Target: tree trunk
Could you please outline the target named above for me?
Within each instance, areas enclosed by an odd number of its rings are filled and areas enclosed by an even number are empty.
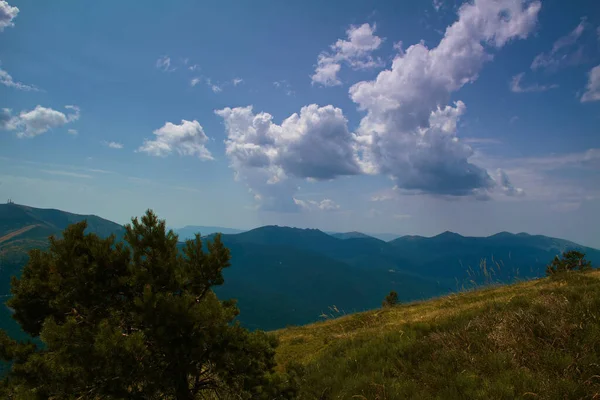
[[[194,397],[189,387],[189,385],[187,373],[182,373],[179,377],[177,384],[176,391],[176,396],[177,400],[193,400]]]

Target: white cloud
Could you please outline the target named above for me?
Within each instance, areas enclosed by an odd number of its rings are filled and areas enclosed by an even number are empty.
[[[323,107],[312,104],[301,109],[300,114],[295,113],[283,121],[280,125],[273,123],[271,114],[263,112],[254,115],[251,107],[226,108],[215,112],[224,119],[227,134],[226,153],[238,179],[246,182],[257,200],[268,208],[295,209],[291,196],[297,189],[295,184],[287,178],[312,178],[318,180],[332,179],[338,176],[361,174],[356,154],[354,135],[347,129],[347,121],[341,110],[330,105]],[[290,196],[285,199],[278,199],[279,195]]]
[[[0,84],[20,90],[27,91],[40,91],[37,87],[19,82],[13,80],[12,76],[6,71],[0,68]]]
[[[212,82],[210,78],[206,78],[206,82],[207,84],[211,89],[214,93],[219,93],[223,91],[222,85],[216,84]]]
[[[586,26],[585,17],[573,31],[554,42],[552,50],[547,53],[539,53],[534,59],[531,65],[531,69],[534,70],[545,68],[556,68],[567,65],[575,65],[580,63],[583,59],[583,49],[580,45],[575,51],[570,51],[572,47],[576,45],[578,40],[584,31]]]
[[[192,121],[182,120],[180,125],[176,125],[168,121],[163,127],[152,132],[156,135],[156,140],[150,140],[146,139],[138,151],[145,152],[150,155],[163,157],[169,155],[174,151],[183,156],[196,156],[202,160],[212,160],[213,158],[210,151],[203,145],[209,140],[201,126],[197,120]]]
[[[241,78],[235,78],[232,80],[232,84],[235,86],[236,86],[244,82],[245,81]]]
[[[512,77],[510,84],[510,90],[515,93],[536,92],[540,92],[547,91],[553,89],[558,88],[558,84],[544,85],[534,84],[527,86],[522,86],[521,82],[524,75],[524,73],[520,73]]]
[[[383,40],[374,34],[376,27],[366,23],[359,26],[352,26],[346,31],[348,40],[338,39],[336,43],[331,46],[331,51],[321,53],[318,57],[317,64],[314,75],[311,77],[313,85],[316,83],[325,86],[331,86],[340,85],[341,81],[338,79],[337,75],[341,69],[341,64],[345,63],[354,69],[366,69],[378,67],[384,65],[380,59],[374,59],[370,54],[379,48]]]
[[[191,71],[195,71],[200,69],[200,66],[197,64],[195,64],[190,66],[187,68]]]
[[[123,144],[119,143],[120,142],[108,141],[104,141],[101,143],[108,147],[114,149],[121,149],[123,148]]]
[[[80,117],[80,109],[78,106],[72,105],[66,105],[65,108],[73,111],[73,113],[67,115],[67,118],[68,122],[72,122],[78,120]]]
[[[309,211],[332,211],[339,210],[340,206],[330,199],[325,199],[320,201],[308,200],[301,200],[294,198],[295,204],[299,206],[303,209]]]
[[[191,78],[190,85],[192,87],[193,87],[200,83],[201,83],[201,78],[196,77],[192,79]]]
[[[446,106],[452,93],[468,83],[475,81],[484,64],[493,58],[484,47],[501,48],[512,40],[527,37],[536,25],[541,3],[537,1],[513,0],[477,0],[472,3],[466,3],[459,8],[457,21],[446,29],[445,34],[437,47],[429,49],[422,43],[413,45],[395,57],[391,69],[380,72],[375,80],[360,82],[350,88],[351,99],[368,114],[362,119],[357,132],[365,169],[371,173],[382,173],[392,175],[400,188],[437,194],[456,195],[479,195],[480,191],[490,189],[496,184],[486,170],[468,161],[474,151],[456,138],[456,122],[466,109],[462,102],[456,102],[454,107]]]
[[[375,80],[359,82],[350,88],[349,92],[352,99],[365,114],[355,134],[348,130],[346,119],[341,110],[331,106],[320,107],[314,104],[302,108],[300,114],[294,114],[277,125],[270,114],[263,112],[254,114],[251,107],[226,108],[215,112],[224,118],[227,133],[226,152],[238,180],[243,181],[263,209],[293,211],[303,206],[293,199],[298,190],[297,180],[307,178],[321,180],[364,173],[390,175],[403,193],[424,193],[442,196],[472,196],[477,199],[489,199],[496,182],[485,169],[471,162],[475,151],[457,138],[458,121],[466,111],[466,106],[461,100],[447,106],[452,93],[476,79],[484,64],[493,58],[486,48],[501,48],[512,40],[527,37],[535,27],[541,5],[539,1],[519,0],[477,0],[462,6],[458,12],[458,20],[448,28],[438,46],[429,50],[422,42],[409,47],[406,51],[399,48],[391,69],[380,72]],[[338,41],[334,46],[341,54],[352,54],[351,41]],[[379,43],[370,46],[377,49]]]
[[[588,82],[586,86],[586,90],[581,98],[581,102],[589,102],[596,101],[600,100],[600,65],[593,67],[588,74]]]
[[[507,196],[516,197],[521,197],[525,195],[525,193],[523,189],[515,187],[511,182],[508,176],[504,170],[498,168],[497,172],[498,176],[498,183],[503,191]]]
[[[215,112],[225,120],[228,137],[226,141],[226,154],[241,167],[277,167],[272,179],[279,179],[284,174],[299,178],[332,179],[338,176],[360,174],[360,169],[355,153],[353,134],[347,130],[347,121],[341,109],[329,105],[323,107],[313,104],[301,109],[300,114],[294,113],[279,125],[272,122],[273,117],[269,114],[262,112],[255,115],[250,107],[226,108]]]
[[[65,106],[65,108],[75,111],[74,113],[68,114],[38,105],[32,111],[22,111],[18,116],[12,116],[10,109],[4,109],[1,120],[3,121],[0,125],[4,130],[17,131],[17,136],[21,138],[32,137],[42,134],[53,128],[57,128],[74,121],[79,118],[79,108],[75,106]]]
[[[13,27],[14,25],[13,19],[17,17],[19,10],[17,7],[11,6],[4,0],[0,0],[0,32],[2,32],[5,28],[9,27]]]
[[[175,70],[177,68],[172,68],[171,65],[171,61],[170,57],[165,55],[157,59],[156,64],[156,68],[164,72],[170,72]]]
[[[68,134],[76,136],[74,135],[78,135],[78,131],[75,129],[68,129],[67,132]]]

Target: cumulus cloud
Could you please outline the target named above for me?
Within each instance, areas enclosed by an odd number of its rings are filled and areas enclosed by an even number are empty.
[[[106,146],[113,149],[121,149],[123,148],[123,144],[119,143],[120,142],[108,141],[103,141],[102,143]]]
[[[321,53],[318,57],[317,64],[314,75],[311,78],[313,84],[320,84],[324,86],[332,86],[342,84],[337,75],[341,69],[342,62],[354,69],[368,69],[384,65],[380,59],[374,59],[371,54],[381,46],[383,39],[373,34],[377,26],[366,23],[359,26],[352,26],[346,31],[348,40],[339,39],[331,46],[331,51]]]
[[[3,109],[0,126],[9,131],[16,131],[19,138],[30,138],[44,133],[51,129],[63,126],[78,119],[80,115],[80,109],[76,106],[64,106],[73,112],[66,114],[56,110],[38,105],[32,111],[22,111],[19,115],[13,116],[10,109]]]
[[[208,138],[199,122],[195,120],[192,121],[182,120],[179,125],[168,122],[162,127],[152,133],[157,137],[153,140],[145,139],[143,145],[137,150],[153,156],[165,157],[176,151],[180,156],[196,156],[202,160],[212,160],[213,158],[210,152],[204,145],[208,140]]]
[[[478,0],[461,6],[458,12],[458,20],[446,29],[444,37],[436,47],[429,49],[422,43],[413,45],[395,57],[391,69],[380,72],[375,80],[360,82],[350,87],[350,97],[367,115],[362,119],[357,132],[366,171],[373,173],[383,173],[392,175],[400,188],[436,194],[457,195],[476,195],[493,187],[495,183],[486,170],[469,162],[474,150],[456,138],[456,123],[467,107],[461,102],[456,102],[454,106],[446,106],[451,94],[466,84],[475,81],[484,64],[493,58],[486,47],[499,49],[512,40],[526,38],[536,25],[541,3],[537,1],[511,0]]]
[[[550,52],[538,54],[534,59],[531,65],[531,69],[534,70],[548,68],[555,69],[567,65],[577,65],[583,61],[583,46],[575,46],[586,28],[586,22],[585,17],[571,32],[555,41]],[[577,47],[577,49],[573,51],[573,47]]]
[[[600,101],[600,65],[593,67],[588,74],[588,82],[586,86],[586,90],[581,98],[581,102],[585,102]]]
[[[526,86],[522,86],[521,82],[524,76],[524,73],[520,73],[512,77],[510,84],[510,90],[515,93],[536,92],[540,92],[547,91],[553,89],[558,88],[558,84],[545,85],[533,84]]]
[[[491,50],[500,48],[513,40],[526,38],[535,27],[541,5],[539,1],[521,0],[476,0],[460,7],[457,21],[446,29],[445,35],[437,46],[430,49],[421,42],[403,50],[400,46],[390,69],[380,72],[375,80],[359,82],[349,89],[350,97],[365,114],[355,132],[349,131],[343,111],[330,105],[322,107],[312,104],[286,119],[279,125],[274,123],[271,115],[264,112],[255,114],[250,107],[226,108],[215,112],[224,119],[227,134],[226,153],[238,180],[245,182],[263,209],[294,210],[306,208],[306,203],[294,201],[298,179],[332,179],[345,175],[368,174],[384,174],[392,177],[397,187],[405,193],[421,193],[445,196],[470,196],[483,200],[491,199],[489,193],[498,185],[485,169],[470,161],[475,151],[457,138],[458,122],[466,111],[466,105],[461,100],[448,105],[452,94],[466,84],[475,81],[484,64],[493,58]],[[364,50],[354,52],[351,38],[333,45],[335,52],[322,57],[331,57],[337,54],[370,54]],[[377,49],[381,42],[372,43],[364,48]],[[349,63],[350,55],[341,59]],[[329,81],[338,77],[332,74]]]
[[[273,117],[264,111],[255,115],[251,107],[226,108],[215,112],[224,119],[227,134],[226,153],[238,179],[244,180],[260,203],[274,204],[288,210],[294,209],[291,196],[281,204],[274,199],[280,190],[287,195],[292,194],[296,191],[296,186],[288,177],[321,180],[332,179],[339,176],[361,174],[356,152],[354,135],[348,130],[347,121],[341,110],[330,105],[323,107],[313,104],[301,109],[300,114],[295,113],[286,119],[279,125],[273,122]]]
[[[0,67],[0,84],[20,90],[27,91],[40,91],[37,87],[19,82],[13,80],[12,76],[6,71]]]
[[[236,86],[243,83],[245,81],[241,78],[235,78],[232,80],[232,84],[235,86]]]
[[[301,200],[294,198],[295,204],[305,210],[310,211],[332,211],[339,210],[340,206],[330,199],[325,199],[320,201],[308,200]]]
[[[13,20],[18,16],[19,10],[17,7],[11,6],[4,0],[0,0],[0,33],[6,28],[15,26]]]
[[[504,170],[498,168],[497,172],[498,176],[498,183],[502,190],[507,196],[516,197],[521,197],[525,195],[525,193],[523,189],[515,187],[511,182],[508,176]]]

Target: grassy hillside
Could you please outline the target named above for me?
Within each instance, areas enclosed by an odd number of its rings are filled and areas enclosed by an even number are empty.
[[[310,325],[276,331],[281,343],[277,353],[279,368],[296,371],[302,399],[515,399],[595,399],[600,397],[600,270],[584,274],[574,273],[562,279],[541,279],[512,285],[456,294],[432,300],[345,316]]]

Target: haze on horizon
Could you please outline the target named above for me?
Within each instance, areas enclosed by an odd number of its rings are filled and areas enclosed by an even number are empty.
[[[0,199],[12,198],[16,203],[100,216],[121,224],[151,208],[171,226],[206,225],[245,229],[266,225],[281,225],[341,232],[354,231],[432,236],[447,230],[468,236],[485,236],[504,231],[555,236],[600,249],[600,10],[595,1],[519,0],[344,2],[344,7],[316,1],[292,2],[168,2],[125,3],[112,0],[101,2],[41,2],[33,0],[0,1]]]

